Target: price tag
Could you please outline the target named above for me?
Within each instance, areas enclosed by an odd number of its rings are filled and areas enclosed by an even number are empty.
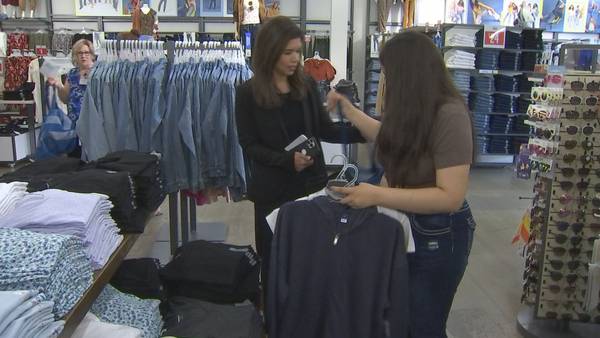
[[[505,48],[506,28],[501,26],[490,26],[486,25],[484,28],[484,36],[483,47],[490,48],[497,48],[501,49]]]
[[[48,54],[48,49],[46,45],[36,45],[35,48],[35,52],[37,56],[47,56]]]

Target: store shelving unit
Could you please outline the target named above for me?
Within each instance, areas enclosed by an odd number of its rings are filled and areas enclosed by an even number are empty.
[[[505,48],[501,49],[495,48],[475,46],[448,45],[446,40],[449,34],[456,31],[460,31],[462,33],[475,35],[485,27],[483,25],[441,24],[442,43],[441,52],[443,55],[448,52],[454,50],[460,50],[474,53],[478,51],[487,50],[500,50],[504,52],[522,53],[525,52],[542,53],[544,50],[530,49],[522,48],[524,49]],[[525,75],[529,78],[542,78],[544,75],[528,70],[477,69],[457,67],[447,67],[452,72],[458,71],[463,72],[468,72],[472,75],[480,75],[484,76],[503,75],[512,76]],[[518,147],[514,144],[512,152],[508,153],[479,152],[475,164],[484,165],[499,165],[512,164],[514,160],[514,154],[518,151]],[[467,94],[492,95],[499,94],[522,97],[528,100],[530,92],[481,91],[470,89],[466,90],[464,88],[461,92]],[[483,130],[476,130],[476,136],[483,137],[506,137],[510,140],[514,137],[528,138],[530,133],[516,133],[512,132],[500,133],[490,132]],[[524,112],[517,113],[496,111],[491,113],[485,112],[473,111],[474,116],[481,115],[516,117],[525,116]],[[520,31],[523,28],[506,28]]]

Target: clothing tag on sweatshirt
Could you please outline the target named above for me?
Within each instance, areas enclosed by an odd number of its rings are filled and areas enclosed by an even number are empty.
[[[347,216],[342,216],[340,220],[341,223],[345,224],[349,223],[348,222]]]
[[[438,250],[439,248],[439,242],[436,240],[432,240],[427,243],[428,250],[434,251],[432,250]]]

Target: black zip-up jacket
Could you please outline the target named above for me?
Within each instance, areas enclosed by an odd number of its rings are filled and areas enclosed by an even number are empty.
[[[403,338],[408,336],[409,297],[408,292],[408,268],[403,228],[400,222],[377,211],[375,207],[364,209],[352,209],[331,200],[327,197],[319,197],[312,200],[286,203],[279,210],[272,246],[266,312],[269,319],[269,338]]]
[[[249,172],[245,173],[247,177],[247,191],[249,199],[256,202],[271,203],[275,201],[287,201],[296,199],[322,189],[325,185],[327,178],[323,155],[316,157],[314,165],[307,168],[300,174],[295,171],[294,162],[294,153],[283,150],[292,140],[288,139],[283,119],[282,108],[267,109],[259,106],[255,101],[252,90],[252,79],[238,87],[236,91],[236,119],[239,141],[243,149]],[[348,143],[365,142],[357,128],[334,124],[324,108],[314,80],[307,77],[307,94],[302,101],[306,134],[308,138],[313,136],[317,139],[332,143]]]

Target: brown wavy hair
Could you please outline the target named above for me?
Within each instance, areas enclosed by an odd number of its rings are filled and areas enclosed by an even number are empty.
[[[386,42],[380,54],[380,60],[385,74],[386,88],[384,100],[385,108],[379,133],[376,139],[377,158],[383,165],[390,187],[404,187],[406,174],[412,163],[425,155],[431,155],[431,139],[432,129],[441,106],[451,101],[458,100],[464,103],[464,100],[455,87],[452,81],[441,54],[428,36],[420,32],[406,31],[397,35]]]
[[[293,39],[299,38],[303,40],[304,35],[300,28],[289,18],[282,16],[276,16],[267,20],[260,29],[252,50],[253,54],[252,63],[254,75],[252,82],[252,88],[254,97],[259,106],[267,108],[281,107],[282,101],[273,81],[273,75],[275,67],[280,57],[285,50],[289,41]],[[301,100],[306,94],[306,86],[301,65],[296,68],[295,73],[288,78],[291,90],[291,97],[297,100]]]

